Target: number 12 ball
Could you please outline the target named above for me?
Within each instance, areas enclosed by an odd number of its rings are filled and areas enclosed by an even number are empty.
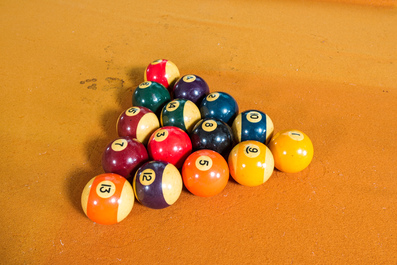
[[[170,163],[161,161],[153,161],[145,163],[142,167],[140,167],[134,176],[133,187],[136,197],[141,204],[153,209],[160,209],[165,208],[175,203],[181,194],[183,185],[181,176],[177,168]]]
[[[268,180],[272,174],[274,170],[274,161],[273,156],[270,150],[263,143],[256,141],[245,141],[236,145],[232,150],[229,156],[228,161],[230,172],[235,181],[245,186],[256,186],[260,185]]]
[[[119,175],[111,173],[105,173],[97,176],[91,179],[86,185],[82,193],[81,202],[84,213],[93,221],[100,224],[114,224],[119,222],[126,218],[133,208],[135,198],[133,190],[130,184],[126,179]]]

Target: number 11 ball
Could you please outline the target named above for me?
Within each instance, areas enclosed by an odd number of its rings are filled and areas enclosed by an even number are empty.
[[[172,90],[174,83],[179,79],[180,75],[179,71],[176,65],[172,62],[168,60],[164,59],[160,59],[154,61],[148,65],[145,71],[144,76],[144,80],[146,81],[150,81],[160,83],[170,91]]]
[[[91,179],[86,185],[82,193],[81,202],[84,213],[93,221],[100,224],[114,224],[119,222],[126,218],[133,208],[135,198],[133,190],[130,184],[126,179],[119,175],[111,173],[105,173],[97,176]]]
[[[245,186],[256,186],[260,185],[268,180],[272,174],[274,170],[274,161],[273,156],[270,150],[263,143],[256,141],[249,140],[251,141],[245,141],[238,144],[234,147],[229,155],[228,162],[231,175],[235,181]]]

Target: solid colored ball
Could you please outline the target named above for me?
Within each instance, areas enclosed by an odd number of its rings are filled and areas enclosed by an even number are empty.
[[[239,111],[239,109],[236,100],[230,95],[224,92],[213,92],[206,96],[202,101],[199,108],[201,113],[202,118],[212,118],[224,121],[226,123],[231,126],[233,122]]]
[[[102,166],[105,172],[110,173],[115,173],[127,178],[133,177],[136,171],[142,164],[148,160],[148,154],[146,149],[144,145],[137,140],[129,137],[120,137],[115,140],[108,145],[105,150],[102,157]]]
[[[133,208],[135,198],[134,197],[134,193],[130,183],[123,177],[119,175],[111,173],[105,173],[97,176],[91,179],[86,185],[82,193],[81,202],[83,210],[87,217],[93,221],[100,224],[114,224],[119,222],[126,218]]]
[[[193,150],[209,149],[217,152],[227,159],[230,152],[234,145],[233,134],[231,128],[223,121],[210,118],[206,118],[199,121],[194,127],[192,131],[189,135],[192,142]]]
[[[253,140],[261,142],[267,144],[270,140],[273,134],[274,128],[273,122],[268,115],[260,111],[256,110],[248,110],[239,114],[235,119],[232,125],[232,128],[236,143],[248,140]]]
[[[301,131],[297,130],[286,130],[277,133],[269,142],[269,147],[274,156],[275,166],[279,171],[290,173],[295,173],[303,170],[308,167],[312,160],[314,151],[312,143],[310,139],[306,134]]]
[[[178,80],[174,85],[173,94],[174,98],[186,99],[191,101],[197,105],[199,105],[204,97],[209,94],[209,89],[208,85],[205,80],[200,77],[196,75],[185,75]]]
[[[161,161],[149,161],[139,168],[135,175],[133,183],[133,187],[136,197],[140,203],[150,208],[157,209],[165,208],[175,203],[179,197],[182,191],[183,184],[181,175],[176,167],[170,163]]]
[[[184,99],[175,99],[169,102],[162,110],[160,117],[160,121],[162,126],[174,126],[179,128],[187,132],[191,131],[196,123],[201,119],[201,115],[198,108],[192,101]]]
[[[116,129],[119,136],[124,137],[128,136],[132,138],[136,138],[140,142],[146,145],[150,136],[154,131],[160,127],[159,121],[156,115],[150,110],[144,107],[134,106],[121,113],[117,121]]]
[[[181,129],[177,127],[171,126],[167,126],[158,129],[153,133],[149,139],[148,146],[148,150],[150,157],[154,160],[158,160],[168,162],[174,165],[178,168],[181,168],[185,159],[188,157],[192,150],[192,146],[191,141],[187,133]]]
[[[208,197],[216,195],[223,191],[229,180],[229,169],[226,160],[217,152],[210,150],[200,150],[191,154],[184,163],[182,170],[182,176],[184,184],[189,191],[195,195],[203,197]]]
[[[257,141],[253,141],[245,141],[238,144],[233,148],[229,156],[228,161],[230,172],[235,181],[245,186],[256,186],[260,185],[268,180],[272,174],[274,170],[274,162],[272,154],[268,147],[262,143]]]
[[[166,88],[162,84],[154,82],[149,81],[145,81],[140,84],[135,90],[133,94],[132,101],[132,106],[140,106],[145,107],[149,109],[157,115],[161,112],[161,110],[171,99],[170,94]]]
[[[172,62],[168,60],[164,59],[160,59],[154,61],[147,66],[145,70],[144,76],[144,80],[147,81],[151,81],[156,82],[161,84],[165,87],[169,89],[170,93],[171,91],[173,86],[180,76],[179,70],[178,69],[176,65]]]

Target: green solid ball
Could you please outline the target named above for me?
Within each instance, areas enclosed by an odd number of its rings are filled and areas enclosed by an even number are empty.
[[[140,84],[135,90],[133,94],[132,101],[133,106],[140,106],[145,107],[149,109],[158,115],[159,115],[162,109],[171,99],[170,95],[168,91],[162,84],[150,81],[145,81]]]

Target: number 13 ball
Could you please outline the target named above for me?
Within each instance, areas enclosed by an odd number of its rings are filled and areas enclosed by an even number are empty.
[[[81,200],[83,210],[87,217],[96,223],[109,225],[110,224],[114,224],[119,222],[126,218],[133,208],[134,200],[134,193],[130,184],[126,179],[119,175],[111,173],[105,173],[97,176],[91,179],[86,185],[82,193]]]
[[[257,186],[265,182],[269,179],[272,174],[274,170],[274,161],[273,156],[270,150],[263,143],[256,141],[249,140],[251,141],[245,141],[238,144],[234,147],[229,155],[228,162],[231,175],[235,181],[245,186]]]

